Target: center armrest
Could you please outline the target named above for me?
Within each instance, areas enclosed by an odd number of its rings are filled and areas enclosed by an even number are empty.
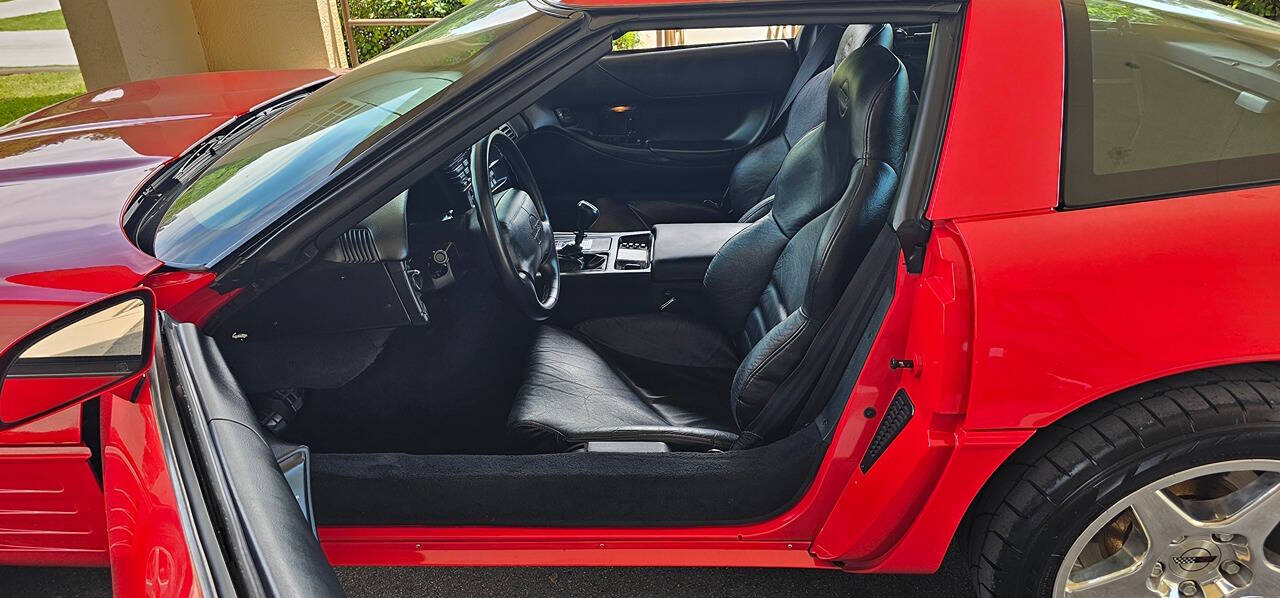
[[[651,273],[654,282],[701,282],[712,259],[727,241],[751,223],[730,223],[691,223],[657,224],[652,229],[653,239]]]

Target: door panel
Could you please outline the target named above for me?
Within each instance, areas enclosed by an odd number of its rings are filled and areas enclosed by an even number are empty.
[[[136,392],[104,397],[105,452],[103,482],[106,501],[113,585],[117,596],[182,596],[224,594],[333,597],[344,595],[316,537],[240,389],[231,377],[212,340],[199,334],[192,324],[176,324],[163,316],[154,364]]]
[[[103,462],[104,498],[114,594],[120,596],[184,597],[205,594],[212,587],[201,583],[209,578],[193,547],[198,538],[191,525],[190,504],[175,490],[176,464],[170,457],[173,447],[167,430],[158,424],[156,385],[149,375],[136,395],[115,393],[103,396],[104,457]]]
[[[684,200],[695,203],[720,199],[733,163],[763,134],[774,108],[796,73],[796,56],[788,40],[767,41],[618,53],[606,57],[549,93],[526,113],[534,131],[522,144],[556,221],[558,214],[572,214],[572,204],[581,199],[600,195],[628,199]]]
[[[338,597],[344,595],[307,518],[247,400],[223,360],[213,339],[199,333],[193,324],[176,324],[166,318],[163,328],[164,349],[172,356],[174,385],[191,403],[188,407],[197,415],[194,421],[187,422],[191,430],[190,441],[203,472],[198,483],[220,516],[216,519],[226,531],[220,537],[225,550],[240,566],[236,574],[246,583],[260,586],[266,596]]]

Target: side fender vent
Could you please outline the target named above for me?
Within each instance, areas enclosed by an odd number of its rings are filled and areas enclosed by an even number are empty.
[[[368,228],[358,227],[348,231],[338,238],[326,258],[330,261],[341,263],[356,264],[378,263],[382,260],[373,234]]]
[[[914,406],[905,390],[899,389],[888,406],[860,464],[861,471],[865,474],[879,458],[907,424],[914,413]]]

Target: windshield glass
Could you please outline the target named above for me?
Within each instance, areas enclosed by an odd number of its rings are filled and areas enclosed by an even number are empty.
[[[477,0],[316,91],[227,151],[177,196],[162,217],[151,243],[155,256],[173,266],[211,266],[309,196],[343,166],[404,120],[409,112],[428,107],[432,98],[473,72],[490,69],[521,49],[536,35],[518,35],[528,24],[554,19],[536,11],[524,0]]]

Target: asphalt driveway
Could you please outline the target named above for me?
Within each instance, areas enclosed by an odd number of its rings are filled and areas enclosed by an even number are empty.
[[[937,574],[930,576],[861,576],[825,571],[742,569],[534,568],[407,568],[403,569],[343,568],[338,571],[340,579],[351,598],[450,597],[458,596],[673,597],[739,598],[746,596],[797,597],[827,596],[919,598],[972,597],[964,565],[951,557]],[[54,598],[109,598],[109,573],[103,569],[34,569],[0,568],[0,596],[44,596]]]

